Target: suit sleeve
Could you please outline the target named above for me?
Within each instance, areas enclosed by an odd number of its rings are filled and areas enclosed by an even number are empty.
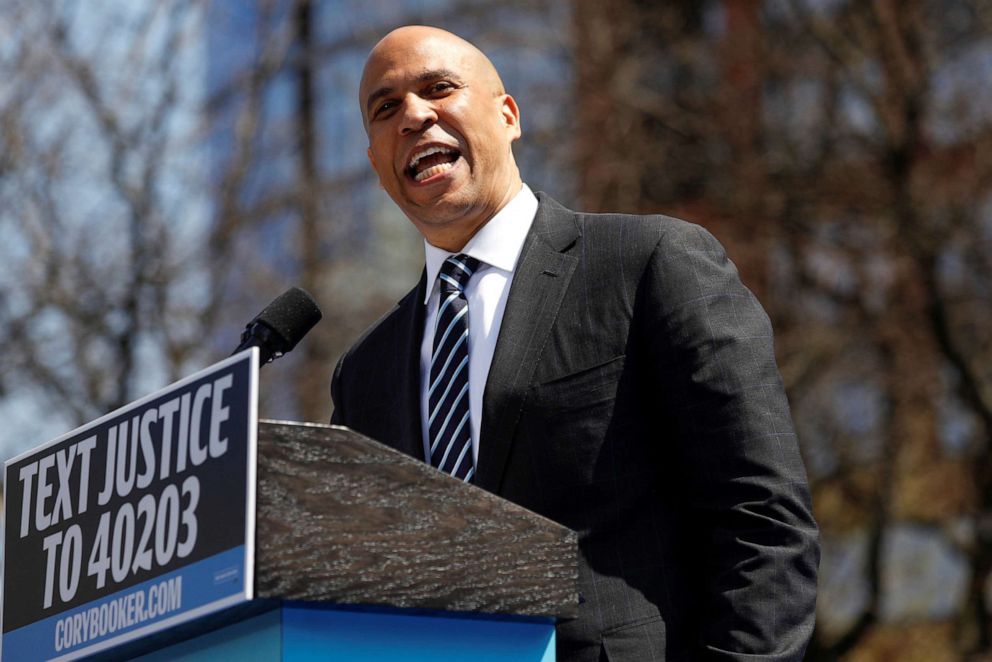
[[[770,320],[751,292],[745,288],[719,243],[701,227],[679,223],[656,246],[638,294],[648,307],[646,337],[656,362],[659,404],[678,433],[674,450],[690,517],[699,538],[693,543],[701,553],[702,573],[692,581],[701,588],[699,660],[801,660],[813,628],[819,548],[807,481],[783,385],[775,363]]]

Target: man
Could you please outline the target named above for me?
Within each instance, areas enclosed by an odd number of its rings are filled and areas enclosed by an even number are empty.
[[[812,629],[818,547],[806,481],[780,377],[775,367],[768,319],[714,239],[699,227],[669,218],[578,214],[523,185],[510,147],[521,134],[519,110],[489,60],[471,44],[438,29],[410,25],[389,34],[369,53],[359,95],[369,142],[368,156],[384,188],[425,238],[426,269],[418,285],[343,356],[333,377],[334,423],[346,425],[570,527],[580,535],[580,617],[558,626],[558,660],[800,660]]]

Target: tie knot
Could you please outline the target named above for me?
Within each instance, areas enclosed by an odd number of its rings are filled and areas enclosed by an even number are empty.
[[[440,271],[440,287],[442,292],[449,293],[453,291],[463,292],[471,277],[480,265],[479,260],[462,254],[448,258],[443,264]]]

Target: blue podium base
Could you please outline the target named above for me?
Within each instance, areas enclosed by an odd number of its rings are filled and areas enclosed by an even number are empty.
[[[298,662],[310,661],[371,662],[397,661],[413,662],[555,662],[555,628],[551,620],[524,620],[493,617],[414,613],[399,611],[348,610],[323,606],[284,605],[274,610],[137,658],[142,662],[216,662],[220,660]]]

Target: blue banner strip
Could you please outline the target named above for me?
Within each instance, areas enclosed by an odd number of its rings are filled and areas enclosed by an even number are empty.
[[[322,662],[326,660],[361,660],[371,662],[384,662],[398,660],[405,662],[555,662],[556,635],[554,622],[525,622],[505,619],[463,618],[453,615],[422,615],[399,613],[378,613],[370,611],[349,611],[292,606],[283,608],[283,661],[288,662]]]
[[[2,638],[2,654],[5,659],[26,661],[59,658],[70,659],[160,631],[245,599],[245,549],[242,545],[94,601],[7,633]]]

